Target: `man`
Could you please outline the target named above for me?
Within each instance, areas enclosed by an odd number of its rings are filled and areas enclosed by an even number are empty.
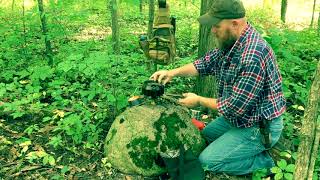
[[[233,175],[241,175],[251,173],[258,169],[274,167],[274,162],[266,150],[266,144],[262,139],[266,137],[261,134],[265,129],[259,127],[260,122],[268,122],[271,135],[270,144],[272,147],[278,140],[283,128],[283,124],[281,116],[285,109],[285,101],[282,90],[282,81],[273,50],[252,26],[245,20],[245,10],[241,1],[237,0],[215,0],[208,13],[198,18],[198,21],[203,25],[211,26],[211,30],[218,42],[218,48],[208,52],[205,56],[199,59],[194,62],[173,70],[161,70],[153,74],[150,78],[164,84],[171,80],[176,76],[201,76],[210,74],[216,76],[218,83],[218,99],[199,96],[193,93],[187,93],[183,94],[184,98],[179,100],[180,104],[189,107],[204,106],[213,109],[217,109],[221,116],[209,123],[202,131],[203,135],[209,143],[208,147],[200,154],[199,159],[205,169],[214,172],[222,172]]]

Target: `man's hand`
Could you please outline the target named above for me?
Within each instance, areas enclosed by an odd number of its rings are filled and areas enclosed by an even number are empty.
[[[166,84],[167,82],[171,81],[174,76],[174,75],[171,71],[165,70],[161,70],[156,72],[149,78],[155,81],[157,81],[162,84]]]
[[[179,105],[180,103],[183,107],[184,106],[191,108],[196,107],[200,105],[200,96],[197,95],[193,93],[185,93],[182,95],[186,98],[182,99],[179,100]]]

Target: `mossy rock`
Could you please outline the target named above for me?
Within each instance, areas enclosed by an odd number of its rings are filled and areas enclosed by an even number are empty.
[[[111,127],[105,141],[105,153],[107,161],[111,163],[113,167],[125,173],[132,174],[139,174],[145,176],[155,176],[166,172],[160,153],[169,154],[173,152],[178,152],[180,145],[182,144],[186,147],[191,149],[197,157],[206,145],[200,134],[199,130],[192,124],[191,119],[187,112],[187,109],[178,105],[171,103],[158,103],[162,105],[158,105],[151,103],[145,103],[144,105],[136,106],[127,109],[116,118]]]

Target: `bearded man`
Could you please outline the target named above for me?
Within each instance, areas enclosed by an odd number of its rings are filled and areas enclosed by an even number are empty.
[[[254,28],[245,18],[245,8],[240,0],[215,0],[207,13],[199,17],[198,21],[203,25],[211,26],[211,30],[215,37],[218,43],[218,47],[210,51],[204,56],[191,63],[172,70],[161,70],[154,73],[150,78],[156,81],[165,84],[177,76],[196,76],[213,75],[216,77],[218,85],[218,98],[204,97],[191,93],[187,93],[183,94],[184,98],[179,100],[180,104],[192,108],[198,106],[202,106],[213,109],[217,109],[220,116],[207,125],[202,131],[203,136],[207,140],[208,145],[199,156],[200,161],[205,170],[219,173],[223,172],[232,175],[240,175],[247,174],[259,169],[273,167],[274,163],[267,150],[277,142],[281,134],[283,127],[283,122],[281,116],[285,110],[285,101],[282,88],[282,79],[276,63],[276,58],[272,49],[268,44]]]

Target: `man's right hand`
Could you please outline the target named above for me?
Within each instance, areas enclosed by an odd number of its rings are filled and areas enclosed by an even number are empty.
[[[166,70],[161,70],[156,72],[149,78],[155,81],[157,81],[162,84],[165,84],[173,79],[174,75],[172,71]]]

